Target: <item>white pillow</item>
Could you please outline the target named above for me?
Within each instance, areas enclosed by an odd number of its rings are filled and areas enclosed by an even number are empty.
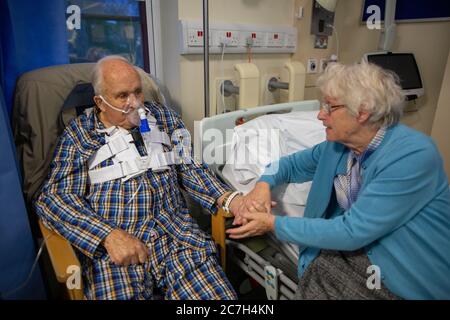
[[[277,114],[261,116],[235,128],[232,141],[231,152],[224,167],[222,174],[236,189],[246,193],[252,190],[254,185],[263,172],[268,164],[282,157],[311,147],[325,141],[325,128],[317,118],[318,111],[302,111],[283,114]],[[281,185],[275,188],[272,193],[274,201],[297,205],[305,205],[309,191],[311,183]]]

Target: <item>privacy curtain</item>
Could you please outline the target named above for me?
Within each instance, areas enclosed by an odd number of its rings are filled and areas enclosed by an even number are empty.
[[[15,153],[15,148],[11,133],[10,118],[12,112],[14,89],[17,80],[24,72],[51,65],[64,64],[69,62],[67,39],[65,6],[66,0],[0,0],[0,177],[0,299],[42,299],[46,297],[43,283],[39,268],[28,278],[37,250],[33,240],[27,212],[22,194],[20,178]]]

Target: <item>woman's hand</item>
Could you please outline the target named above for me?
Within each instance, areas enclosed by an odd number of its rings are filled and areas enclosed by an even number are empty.
[[[276,203],[271,201],[271,197],[270,186],[265,182],[258,182],[255,186],[253,190],[245,196],[239,201],[239,207],[233,211],[232,211],[235,216],[233,223],[233,225],[239,225],[241,224],[246,225],[247,221],[243,216],[245,213],[250,212],[264,211],[270,213],[272,207],[276,205]],[[256,209],[255,204],[259,207],[264,207],[259,210]]]
[[[262,203],[257,201],[249,202],[249,208],[246,212],[242,213],[241,218],[246,222],[240,227],[226,230],[226,233],[233,239],[238,239],[260,235],[261,235],[269,231],[274,231],[275,225],[275,217],[271,213],[267,211],[265,205]]]

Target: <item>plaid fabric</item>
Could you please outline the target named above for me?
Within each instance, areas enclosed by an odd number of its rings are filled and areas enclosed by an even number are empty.
[[[215,255],[215,247],[213,243],[209,242],[206,250],[193,250],[175,241],[163,230],[158,225],[153,231],[151,239],[148,244],[150,257],[147,262],[141,265],[133,265],[126,267],[117,267],[111,263],[108,256],[90,263],[85,270],[85,285],[91,287],[87,292],[87,299],[153,299],[153,288],[157,287],[165,299],[198,299],[207,300],[216,299],[220,300],[231,299],[236,299],[236,294],[219,265]]]
[[[386,127],[381,127],[364,152],[362,152],[359,156],[352,151],[349,152],[347,163],[347,171],[345,175],[337,175],[334,180],[336,195],[339,206],[347,211],[356,200],[359,193],[362,181],[361,165],[378,147],[381,143],[384,137],[386,131]]]
[[[179,187],[186,189],[192,198],[213,214],[216,210],[216,200],[230,188],[220,182],[207,167],[198,163],[175,165],[166,171],[156,172],[148,171],[142,175],[121,183],[120,179],[98,184],[89,184],[87,160],[105,143],[104,135],[96,130],[105,128],[94,112],[80,116],[71,122],[62,135],[56,147],[54,159],[51,164],[49,178],[43,186],[42,191],[35,204],[37,212],[46,225],[71,242],[79,251],[85,277],[89,281],[85,285],[87,297],[106,297],[110,298],[131,297],[126,293],[133,279],[143,279],[141,273],[145,271],[136,265],[129,268],[137,271],[125,278],[120,268],[111,263],[102,263],[108,256],[104,247],[100,244],[113,229],[120,228],[140,239],[146,245],[152,244],[152,235],[158,228],[182,248],[203,254],[216,255],[210,237],[201,231],[190,215]],[[146,105],[157,121],[157,125],[170,136],[177,129],[185,129],[181,120],[174,112],[163,106],[153,103]],[[135,141],[140,153],[145,153],[142,141]],[[102,167],[111,165],[113,160],[109,159],[98,165]],[[98,290],[109,294],[93,294]],[[179,266],[180,270],[187,268]]]

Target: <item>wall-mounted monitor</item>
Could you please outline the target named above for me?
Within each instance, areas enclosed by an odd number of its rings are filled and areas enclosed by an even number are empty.
[[[395,72],[398,76],[400,80],[400,84],[407,99],[410,100],[415,99],[425,94],[418,66],[413,53],[401,53],[379,52],[377,53],[368,53],[364,55],[364,59],[369,62],[377,65],[385,69]]]

